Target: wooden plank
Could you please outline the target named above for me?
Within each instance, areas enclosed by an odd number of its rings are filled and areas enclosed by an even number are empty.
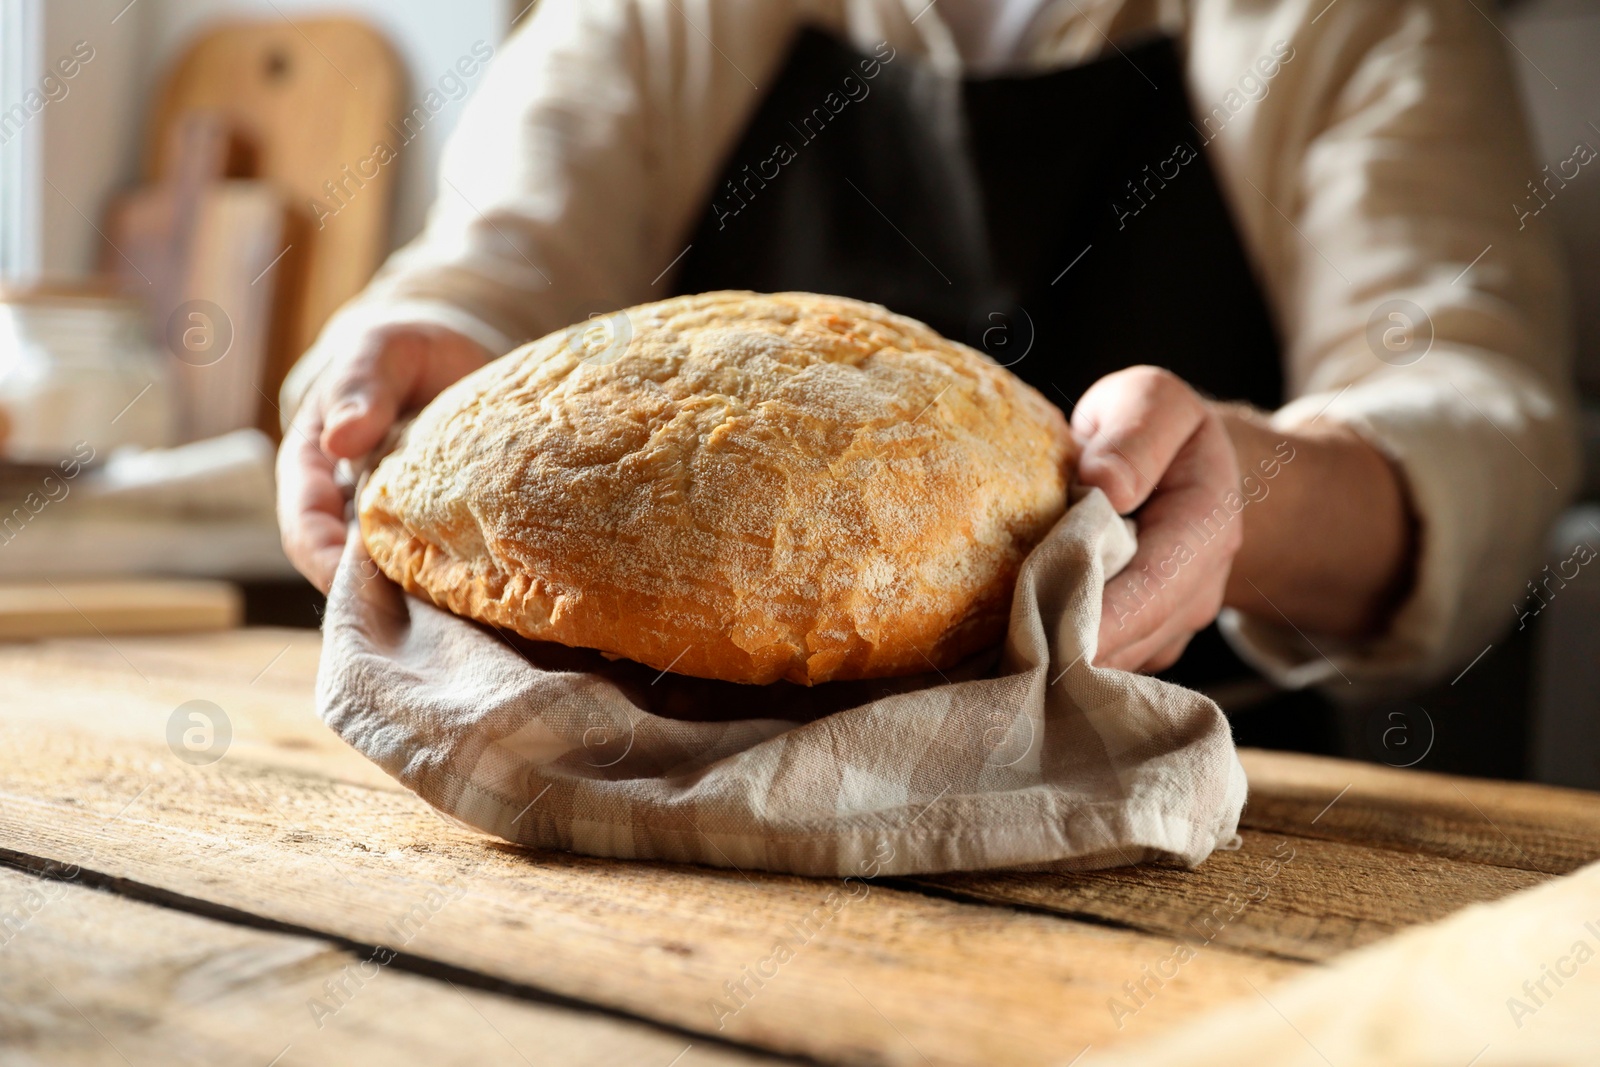
[[[1290,753],[1243,749],[1240,753],[1252,786],[1241,825],[1265,832],[1333,840],[1551,873],[1566,872],[1600,857],[1600,794],[1528,783],[1495,782]],[[0,676],[30,692],[30,700],[17,702],[18,712],[54,720],[49,704],[69,681],[81,697],[124,692],[130,670],[168,687],[195,697],[197,681],[217,702],[243,701],[254,724],[282,726],[284,748],[307,746],[319,755],[342,754],[326,771],[376,784],[391,781],[364,760],[350,760],[346,747],[323,728],[306,729],[306,718],[314,715],[313,689],[321,638],[311,631],[254,627],[234,632],[151,639],[65,640],[18,648],[0,645]],[[116,715],[96,719],[96,729],[122,730]]]
[[[1069,876],[1041,874],[978,874],[929,880],[924,887],[977,900],[1020,905],[1121,924],[1162,937],[1195,939],[1195,927],[1215,932],[1219,945],[1304,960],[1323,960],[1409,924],[1437,918],[1470,901],[1493,898],[1530,883],[1538,875],[1292,836],[1296,859],[1270,889],[1271,895],[1236,911],[1227,894],[1255,891],[1242,883],[1252,864],[1266,860],[1281,838],[1246,831],[1243,853],[1218,853],[1195,873],[1152,867]],[[0,672],[17,701],[11,719],[23,716],[48,727],[72,715],[107,743],[150,736],[138,717],[111,712],[127,697],[130,665],[163,685],[172,684],[172,706],[202,692],[236,717],[233,742],[259,761],[388,790],[399,787],[315,722],[310,693],[320,646],[316,636],[299,631],[250,630],[177,639],[115,642],[127,662],[102,640],[55,642],[9,651],[0,646]],[[85,713],[83,704],[106,710]],[[61,688],[71,678],[71,697]]]
[[[68,721],[107,747],[162,740],[168,720],[180,705],[197,698],[212,702],[228,720],[231,733],[229,753],[247,752],[253,761],[386,790],[404,790],[373,763],[360,756],[317,720],[313,691],[321,645],[318,633],[299,629],[255,628],[240,630],[157,637],[99,635],[26,644],[0,644],[0,718],[13,724],[30,723],[49,729]],[[160,752],[169,763],[174,752]]]
[[[0,641],[77,635],[173,633],[227,629],[239,626],[242,616],[242,599],[237,587],[222,581],[162,579],[16,582],[0,583]]]
[[[1388,937],[1406,927],[1438,920],[1469,904],[1497,899],[1546,880],[1540,873],[1349,843],[1245,830],[1240,851],[1218,851],[1196,871],[1152,866],[1072,874],[977,872],[916,879],[914,883],[963,898],[1037,908],[1069,916],[1092,918],[1178,939],[1195,946],[1212,944],[1317,963]]]
[[[369,1062],[426,1067],[524,1061],[539,1064],[677,1063],[684,1067],[774,1062],[626,1020],[512,997],[408,972],[390,955],[339,948],[319,939],[234,925],[85,888],[76,869],[60,869],[43,878],[0,867],[0,1041],[7,1064],[206,1064],[294,1065]]]
[[[1240,755],[1250,780],[1250,795],[1241,825],[1258,830],[1355,841],[1378,847],[1561,875],[1600,858],[1600,794],[1536,784],[1481,780],[1290,753],[1242,750]]]
[[[1096,1051],[1094,1067],[1175,1063],[1191,1067],[1232,1067],[1237,1064],[1270,1064],[1276,1067],[1521,1067],[1532,1064],[1600,1064],[1597,1024],[1600,1012],[1600,866],[1590,866],[1494,904],[1474,906],[1439,924],[1420,927],[1355,953],[1282,987],[1257,991],[1239,1003],[1155,1039]]]
[[[1112,1009],[1127,987],[1174,954],[1172,940],[1021,911],[954,902],[886,887],[529,852],[454,828],[342,746],[328,749],[302,679],[279,683],[278,695],[256,693],[277,668],[250,682],[286,635],[269,631],[191,641],[118,640],[116,653],[78,641],[38,668],[9,656],[0,717],[0,846],[33,856],[71,862],[172,895],[203,900],[364,945],[400,943],[406,952],[538,990],[770,1050],[821,1059],[892,1064],[1059,1063],[1118,1032],[1148,1032],[1294,973],[1302,966],[1214,947],[1186,964],[1134,1013]],[[224,758],[194,767],[169,752],[163,739],[172,709],[196,697],[227,707],[234,739]],[[203,649],[212,657],[205,669],[184,675],[178,648]],[[61,662],[92,652],[100,670],[60,672]]]

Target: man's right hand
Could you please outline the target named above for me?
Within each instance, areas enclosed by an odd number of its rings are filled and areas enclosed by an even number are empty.
[[[284,435],[276,464],[278,517],[284,550],[293,564],[324,593],[328,590],[347,538],[346,497],[335,478],[335,465],[339,459],[357,460],[380,444],[399,416],[421,408],[444,388],[488,361],[493,354],[459,333],[431,325],[397,325],[369,330],[348,352],[335,358],[312,386]]]

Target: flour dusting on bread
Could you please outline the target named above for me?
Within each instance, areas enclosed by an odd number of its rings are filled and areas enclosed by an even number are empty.
[[[451,386],[418,416],[398,449],[381,462],[358,502],[363,536],[378,567],[409,591],[457,613],[534,638],[605,651],[674,672],[741,682],[816,682],[921,672],[948,665],[1003,636],[1019,562],[1063,512],[1073,448],[1064,418],[1051,402],[984,356],[875,304],[801,293],[714,292],[641,305],[611,317],[615,343],[594,345],[570,328],[525,346]]]

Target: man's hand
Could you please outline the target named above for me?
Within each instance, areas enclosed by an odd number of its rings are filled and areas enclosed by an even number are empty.
[[[1302,631],[1355,639],[1381,631],[1413,582],[1418,531],[1398,467],[1355,432],[1331,419],[1286,431],[1274,428],[1265,414],[1240,405],[1209,403],[1172,373],[1154,367],[1134,367],[1104,377],[1087,391],[1073,411],[1072,426],[1080,445],[1079,482],[1103,490],[1120,514],[1133,514],[1139,530],[1136,557],[1105,586],[1095,665],[1156,672],[1174,664],[1194,634],[1210,624],[1224,605]]]
[[[324,370],[305,398],[283,438],[277,461],[278,518],[285,553],[298,569],[325,593],[329,588],[347,537],[346,499],[335,479],[335,464],[339,459],[357,460],[379,444],[401,414],[419,409],[447,386],[491,359],[491,354],[470,339],[437,326],[403,325],[374,329]]]
[[[1103,377],[1084,394],[1073,411],[1072,427],[1081,447],[1077,479],[1085,486],[1101,488],[1120,515],[1137,512],[1138,548],[1133,560],[1105,586],[1095,666],[1156,672],[1174,664],[1194,634],[1214,620],[1223,605],[1230,569],[1244,539],[1244,516],[1228,514],[1223,499],[1240,488],[1239,460],[1219,413],[1178,377],[1160,368],[1137,366]],[[1219,523],[1219,511],[1231,520]]]

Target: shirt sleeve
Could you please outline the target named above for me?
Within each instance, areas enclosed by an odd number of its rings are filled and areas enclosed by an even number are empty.
[[[1516,608],[1542,561],[1544,533],[1578,482],[1565,286],[1559,255],[1533,192],[1550,174],[1531,160],[1499,31],[1477,6],[1458,0],[1415,0],[1384,4],[1283,3],[1264,23],[1256,3],[1200,0],[1191,32],[1192,85],[1201,115],[1214,99],[1227,122],[1207,124],[1208,146],[1257,261],[1285,344],[1291,402],[1272,417],[1285,431],[1325,420],[1347,425],[1393,461],[1403,478],[1419,528],[1414,585],[1384,633],[1355,642],[1304,634],[1283,620],[1225,611],[1219,625],[1241,656],[1283,685],[1429,681],[1465,665],[1517,619]],[[1254,69],[1254,82],[1240,83],[1240,71]],[[1229,91],[1244,102],[1235,116]]]

